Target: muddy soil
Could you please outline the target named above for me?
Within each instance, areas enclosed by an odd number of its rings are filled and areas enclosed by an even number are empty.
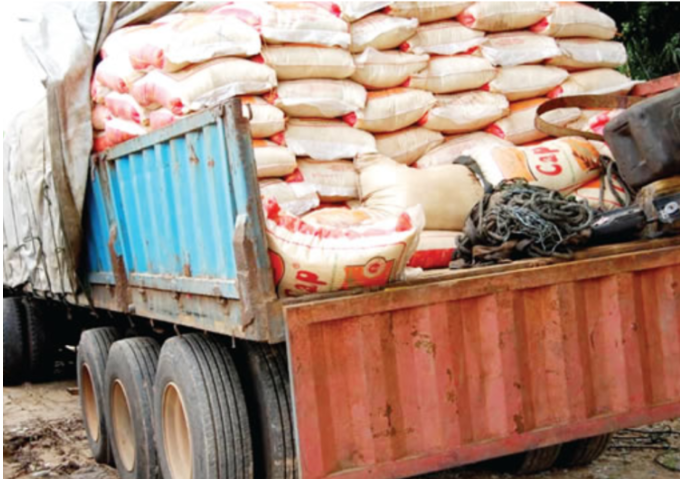
[[[117,477],[114,469],[96,464],[90,457],[86,436],[81,422],[78,396],[74,395],[75,381],[71,379],[42,385],[28,385],[12,388],[3,388],[3,466],[5,479],[25,479],[39,477],[68,477],[80,479],[113,479]],[[680,419],[637,431],[624,431],[617,434],[611,446],[602,458],[589,467],[573,470],[556,470],[534,476],[543,479],[680,479],[680,472],[673,472],[658,465],[655,459],[667,448],[680,449]],[[505,479],[511,476],[485,471],[477,467],[423,476],[419,479]]]

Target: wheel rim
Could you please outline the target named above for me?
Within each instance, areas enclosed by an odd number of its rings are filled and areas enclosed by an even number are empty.
[[[100,432],[100,428],[99,413],[95,393],[94,385],[89,367],[87,364],[83,364],[81,368],[81,386],[82,402],[84,413],[85,423],[88,434],[92,440],[96,442],[99,440]]]
[[[165,388],[163,396],[162,415],[163,446],[171,474],[173,479],[192,479],[192,449],[189,425],[182,395],[178,387],[173,383],[169,383]]]
[[[136,443],[130,409],[125,388],[119,379],[114,381],[111,393],[111,414],[114,439],[119,457],[122,464],[125,469],[130,473],[134,468],[136,457]]]

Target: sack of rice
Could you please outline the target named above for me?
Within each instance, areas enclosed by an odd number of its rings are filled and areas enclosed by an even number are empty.
[[[251,135],[252,138],[268,138],[285,130],[285,116],[283,111],[267,102],[263,98],[256,96],[245,96],[240,98],[242,103],[243,115],[249,120]]]
[[[452,55],[460,53],[467,53],[471,51],[482,44],[485,36],[484,32],[468,28],[456,21],[441,21],[439,22],[422,25],[416,30],[416,35],[411,38],[400,46],[401,50],[406,52],[420,54],[425,53],[443,55]]]
[[[397,215],[367,224],[347,227],[316,226],[282,211],[277,203],[272,199],[265,201],[265,228],[269,245],[269,254],[278,295],[283,298],[300,296],[308,294],[360,288],[380,287],[401,278],[407,262],[414,250],[422,225],[422,212],[417,208],[401,212]]]
[[[368,16],[356,22],[351,24],[351,38],[350,52],[355,53],[360,53],[370,47],[379,50],[387,50],[395,48],[414,35],[418,26],[417,19],[393,17],[387,15],[376,13]]]
[[[95,131],[93,137],[93,152],[100,153],[110,148],[112,145],[109,144],[107,135],[105,131]]]
[[[320,203],[319,198],[313,186],[303,182],[287,182],[277,179],[267,179],[259,181],[261,196],[264,198],[273,198],[280,205],[282,209],[296,216],[300,216],[318,207]]]
[[[123,56],[109,56],[100,62],[95,69],[94,80],[98,85],[102,85],[113,91],[121,93],[129,93],[133,84],[143,76],[143,73],[134,69],[128,58]]]
[[[516,30],[532,26],[552,13],[556,6],[554,2],[515,1],[507,2],[483,2],[475,2],[457,17],[459,22],[470,28],[492,32]]]
[[[391,133],[375,134],[377,152],[399,163],[410,165],[426,153],[444,142],[444,138],[441,133],[420,127],[411,127]]]
[[[124,27],[114,31],[106,37],[102,45],[100,52],[101,59],[105,59],[110,57],[129,58],[131,50],[141,43],[145,43],[162,34],[163,29],[167,21],[159,21],[149,25],[140,25]]]
[[[554,98],[565,96],[589,94],[593,95],[610,94],[626,94],[632,89],[636,82],[615,70],[603,68],[572,73],[566,81],[552,90],[546,95],[550,98]]]
[[[268,67],[255,62],[237,58],[219,58],[208,62],[192,66],[175,73],[166,73],[159,70],[153,70],[134,84],[131,93],[141,106],[148,108],[164,107],[176,114],[184,114],[214,105],[231,97],[239,95],[263,93],[269,91],[277,84],[275,71]]]
[[[516,145],[520,145],[531,142],[547,138],[547,135],[536,129],[535,124],[536,112],[539,106],[549,99],[544,98],[527,100],[510,104],[510,115],[500,120],[487,127],[486,131],[499,137],[509,141]],[[543,119],[551,124],[559,126],[565,126],[570,123],[577,120],[580,116],[581,112],[579,108],[561,108],[547,112],[542,115]]]
[[[105,99],[105,105],[109,112],[115,117],[126,120],[135,122],[145,126],[149,124],[149,119],[147,113],[131,95],[127,94],[122,94],[115,92],[111,92]]]
[[[426,269],[448,268],[449,264],[452,260],[454,252],[456,251],[459,239],[463,236],[461,232],[443,231],[423,231],[420,236],[416,251],[410,259],[407,265],[410,267]]]
[[[621,43],[613,41],[606,41],[594,39],[581,38],[579,39],[565,39],[557,41],[561,53],[548,61],[547,65],[558,66],[570,70],[600,68],[616,68],[623,65],[627,62],[627,54],[625,46]]]
[[[307,156],[317,160],[328,160],[350,159],[360,154],[376,152],[376,145],[374,137],[368,132],[353,128],[339,120],[313,120],[291,119],[288,124],[284,134],[273,137],[273,141],[282,142],[280,136],[283,136],[283,142],[298,156]]]
[[[473,91],[451,95],[437,95],[436,104],[419,123],[426,128],[448,134],[456,134],[469,132],[481,129],[509,114],[509,104],[506,98],[502,95],[481,91]]]
[[[106,140],[109,148],[129,140],[144,135],[149,131],[145,128],[136,122],[113,118],[105,122]]]
[[[585,4],[574,2],[559,2],[553,12],[545,18],[530,28],[533,32],[558,38],[575,37],[587,37],[605,40],[611,40],[616,34],[617,30],[615,21],[605,14]]]
[[[173,21],[157,29],[157,34],[152,36],[148,35],[132,47],[129,53],[132,64],[138,70],[160,69],[169,72],[175,72],[190,64],[196,64],[220,57],[233,56],[245,57],[259,54],[261,47],[260,35],[257,30],[234,17],[228,17],[199,13],[172,14]]]
[[[99,104],[95,104],[92,108],[92,113],[91,113],[93,129],[102,131],[105,130],[105,125],[106,121],[112,118],[112,116],[108,109],[104,106]]]
[[[490,61],[493,65],[506,67],[526,64],[539,63],[544,60],[559,56],[561,52],[553,38],[539,35],[525,31],[518,32],[507,32],[494,34],[487,36],[481,47],[482,55]]]
[[[538,145],[527,147],[498,147],[490,149],[476,149],[469,152],[481,170],[483,177],[492,185],[497,185],[503,180],[516,178],[525,179],[528,183],[565,193],[571,192],[599,175],[601,169],[600,154],[597,148],[585,139],[574,137],[566,137],[544,142]]]
[[[509,147],[513,146],[511,143],[496,136],[483,132],[476,132],[472,133],[447,137],[445,142],[424,155],[413,165],[417,168],[428,168],[442,165],[453,164],[456,159],[467,154],[470,151],[477,148],[492,148],[498,146]]]
[[[263,178],[282,177],[290,174],[296,170],[296,157],[288,148],[280,146],[273,142],[265,140],[252,140],[254,158],[257,166],[257,174],[258,178]]]
[[[354,56],[356,69],[351,79],[361,84],[366,88],[372,90],[393,88],[399,86],[411,76],[427,67],[429,59],[429,55],[416,55],[395,51],[381,52],[372,48],[367,48],[363,53]]]
[[[373,155],[373,158],[358,158],[362,165],[359,176],[361,201],[364,207],[387,213],[397,214],[405,209],[421,204],[425,214],[425,228],[429,230],[461,231],[466,218],[473,207],[483,197],[483,188],[475,176],[465,167],[458,165],[444,165],[427,169],[415,169],[378,155]]]
[[[614,175],[610,181],[603,175],[585,184],[572,193],[576,198],[585,201],[593,208],[604,211],[608,211],[623,207],[622,201],[626,196],[626,190],[619,178]]]
[[[344,160],[332,161],[316,161],[309,159],[298,159],[298,169],[292,174],[287,177],[285,180],[292,183],[303,182],[313,187],[322,201],[327,202],[343,202],[348,200],[355,199],[359,197],[357,188],[358,184],[358,174],[352,162]]]
[[[267,9],[262,16],[260,30],[263,38],[269,43],[292,43],[331,46],[338,46],[342,48],[348,48],[351,40],[348,23],[327,11],[314,5],[314,2],[275,3],[270,4],[275,8]]]
[[[373,132],[391,132],[405,128],[417,122],[435,103],[435,99],[432,93],[410,88],[395,88],[391,89],[369,92],[367,98],[366,107],[356,113],[351,113],[343,118],[350,125],[363,130]]]
[[[374,1],[370,2],[364,1],[360,2],[354,1],[344,1],[339,2],[342,14],[341,17],[348,22],[354,22],[370,14],[378,11],[388,6],[393,2],[389,1]]]
[[[352,81],[347,80],[307,79],[303,80],[287,81],[280,82],[276,90],[267,95],[268,100],[287,114],[292,117],[332,118],[339,117],[358,110],[364,107],[366,103],[366,91],[364,87]]]
[[[174,114],[173,112],[165,108],[162,108],[148,112],[149,125],[149,129],[152,131],[168,126],[174,123],[183,116]]]
[[[569,73],[565,70],[560,68],[536,65],[520,65],[522,66],[508,67],[499,69],[497,76],[484,88],[491,92],[503,94],[511,101],[534,98],[542,96],[554,89],[567,80]]]
[[[613,109],[609,110],[602,111],[589,119],[584,131],[589,132],[595,133],[600,135],[604,135],[604,130],[607,124],[614,118],[626,110],[620,109]]]
[[[313,78],[342,79],[349,77],[355,72],[355,66],[352,56],[346,49],[301,45],[275,45],[263,47],[261,57],[254,57],[254,61],[260,61],[274,69],[279,80],[289,80]]]
[[[403,85],[436,93],[451,93],[477,89],[490,82],[496,77],[497,71],[488,60],[470,55],[462,55],[458,56],[439,56],[431,58],[428,68],[411,76]]]
[[[103,85],[96,80],[96,76],[93,76],[91,83],[90,91],[91,95],[92,102],[98,104],[103,105],[105,101],[104,100],[107,95],[113,91],[109,88]]]
[[[385,13],[394,16],[408,18],[415,18],[422,24],[455,17],[461,13],[464,9],[472,4],[472,2],[451,2],[437,1],[433,2],[421,1],[399,1],[393,3],[385,9]]]
[[[360,207],[356,208],[350,208],[346,205],[335,207],[332,205],[323,206],[318,209],[307,214],[302,218],[306,223],[318,226],[329,226],[343,228],[351,227],[370,223],[387,217],[387,215],[377,214],[369,209]]]
[[[584,131],[588,126],[590,119],[602,113],[609,111],[605,109],[581,109],[581,115],[576,120],[568,124],[567,127],[578,130]]]

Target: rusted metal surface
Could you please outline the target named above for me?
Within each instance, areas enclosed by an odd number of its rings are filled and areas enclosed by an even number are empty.
[[[676,73],[646,82],[635,86],[630,95],[641,96],[651,96],[676,88],[680,87],[680,73]]]
[[[392,289],[381,292],[286,306],[286,318],[302,479],[343,478],[399,478],[448,468],[526,450],[680,416],[680,246],[613,256]]]

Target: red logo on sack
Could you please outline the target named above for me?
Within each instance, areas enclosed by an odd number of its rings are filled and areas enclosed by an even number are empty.
[[[364,265],[349,266],[345,267],[345,281],[340,289],[348,289],[360,287],[373,287],[386,285],[389,280],[394,264],[394,260],[388,261],[381,257],[377,257],[372,259]]]
[[[275,287],[278,287],[282,280],[284,276],[285,270],[285,264],[282,257],[278,254],[273,251],[269,250],[269,256],[274,278]]]

